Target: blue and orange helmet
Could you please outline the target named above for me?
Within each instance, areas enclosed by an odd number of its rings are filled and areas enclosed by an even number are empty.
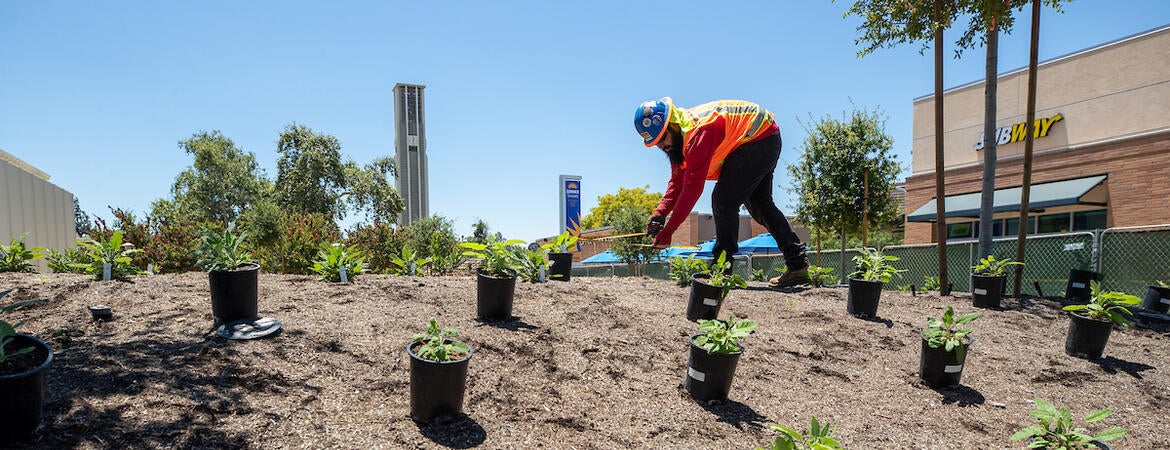
[[[650,147],[656,145],[665,133],[673,105],[670,97],[664,97],[657,100],[643,102],[635,112],[634,121],[635,129],[643,139],[644,145]]]

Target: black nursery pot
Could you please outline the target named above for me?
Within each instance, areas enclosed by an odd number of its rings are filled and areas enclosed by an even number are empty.
[[[516,280],[516,276],[504,277],[490,276],[477,272],[477,318],[488,321],[499,321],[511,318]]]
[[[9,353],[22,348],[33,347],[33,351],[17,358],[38,358],[42,361],[34,367],[17,373],[0,375],[0,415],[0,444],[28,437],[36,430],[41,420],[44,397],[44,377],[53,359],[52,349],[44,342],[30,335],[16,334],[5,349]]]
[[[464,358],[455,361],[437,362],[424,359],[415,354],[414,347],[419,344],[411,343],[406,347],[411,359],[410,371],[410,415],[413,420],[426,423],[440,416],[461,414],[469,362],[473,353],[472,349]]]
[[[999,308],[1001,304],[1002,295],[1006,277],[1002,276],[985,276],[972,274],[971,277],[972,295],[973,295],[972,305],[976,307],[989,308]]]
[[[1089,359],[1096,359],[1100,358],[1113,328],[1113,322],[1091,319],[1071,311],[1069,329],[1065,345],[1065,352],[1069,355]]]
[[[107,321],[112,320],[112,307],[105,305],[97,305],[93,306],[89,306],[88,309],[91,314],[91,318],[95,321]]]
[[[1148,286],[1148,290],[1141,305],[1144,309],[1155,312],[1165,314],[1170,310],[1170,288],[1164,288],[1157,286]]]
[[[877,317],[876,313],[882,289],[883,283],[875,281],[869,281],[851,278],[849,282],[847,305],[847,311],[853,315],[863,317]]]
[[[717,319],[724,297],[723,291],[721,287],[711,285],[706,282],[710,278],[708,274],[694,274],[692,278],[690,294],[686,314],[686,319],[696,323],[699,320],[713,320]]]
[[[255,263],[247,263],[234,270],[210,271],[209,276],[210,290],[212,309],[216,324],[221,324],[243,319],[258,318],[258,279],[259,265]]]
[[[550,280],[570,282],[572,263],[572,253],[549,253],[550,266],[549,272]]]
[[[1070,269],[1069,278],[1066,287],[1066,291],[1065,298],[1075,303],[1086,304],[1091,300],[1091,288],[1090,281],[1100,281],[1101,277],[1100,273],[1076,269]]]
[[[958,350],[947,351],[945,347],[931,348],[926,337],[922,338],[919,378],[926,384],[934,388],[952,386],[960,384],[961,375],[972,337],[968,336],[968,342],[962,346],[963,358],[959,358]]]
[[[702,402],[727,399],[738,361],[743,352],[742,343],[738,352],[727,354],[710,354],[704,349],[694,343],[694,339],[700,335],[696,334],[690,337],[690,352],[685,383],[685,387],[695,400]]]

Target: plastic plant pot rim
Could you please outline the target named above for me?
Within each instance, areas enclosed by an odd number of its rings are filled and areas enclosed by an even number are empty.
[[[435,361],[423,358],[415,353],[412,349],[420,343],[412,341],[406,345],[406,350],[409,356],[414,359],[431,364],[447,365],[448,364],[458,364],[471,359],[474,353],[474,349],[468,346],[468,354],[463,358],[457,360],[443,361]],[[467,344],[461,341],[446,339],[444,343],[460,342],[466,345]]]
[[[20,372],[9,374],[0,374],[0,380],[16,379],[21,378],[38,371],[45,370],[52,362],[54,358],[54,353],[51,347],[43,341],[31,335],[21,333],[17,333],[15,336],[31,339],[33,343],[44,347],[47,351],[47,356],[43,362],[35,367]]]
[[[740,349],[738,351],[730,353],[715,353],[707,352],[708,355],[723,355],[727,356],[738,355],[742,355],[745,349],[744,344],[736,342]],[[698,333],[690,336],[689,341],[690,345],[693,347],[706,352],[706,350],[701,347],[694,342],[696,338],[705,334],[706,333]]]

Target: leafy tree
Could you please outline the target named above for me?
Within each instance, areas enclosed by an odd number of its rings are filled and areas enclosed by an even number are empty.
[[[649,236],[637,236],[628,238],[622,238],[615,241],[611,249],[620,260],[635,269],[636,273],[641,273],[645,263],[652,259],[657,258],[660,251],[651,246],[652,240]],[[644,231],[646,218],[652,213],[652,209],[648,208],[628,207],[613,211],[608,222],[603,225],[612,226],[616,234],[624,234],[635,233]]]
[[[265,181],[253,154],[237,148],[234,142],[217,131],[200,131],[178,145],[195,159],[193,164],[177,175],[172,188],[172,195],[180,210],[193,216],[194,220],[208,220],[223,224],[236,220],[241,212],[258,197]]]
[[[93,226],[88,214],[83,211],[80,207],[78,199],[74,196],[73,201],[73,205],[75,220],[75,231],[78,236],[81,236],[87,234]]]
[[[277,151],[280,155],[277,162],[276,198],[278,203],[284,210],[325,215],[333,220],[343,218],[345,213],[340,199],[347,185],[345,165],[341,161],[341,144],[335,137],[325,134],[318,134],[306,126],[292,123],[279,136]]]
[[[484,243],[488,240],[489,234],[489,226],[484,220],[480,219],[473,224],[473,231],[471,239],[472,242],[480,243]]]
[[[404,201],[389,178],[395,177],[397,173],[394,158],[384,157],[376,160],[360,168],[354,163],[350,162],[345,165],[347,188],[346,199],[352,208],[359,211],[365,211],[366,217],[373,220],[392,221],[405,209]]]
[[[376,220],[370,224],[358,224],[352,230],[347,230],[345,243],[361,250],[366,256],[365,261],[374,273],[390,273],[393,268],[394,258],[402,253],[408,239],[407,232],[404,228],[394,227],[393,222]]]
[[[453,222],[449,219],[440,215],[433,215],[413,221],[407,228],[408,239],[406,245],[417,253],[419,258],[446,257],[458,248],[458,240],[454,231]]]
[[[637,232],[644,231],[646,218],[654,211],[664,194],[653,192],[647,192],[649,185],[636,188],[620,188],[616,194],[606,194],[598,197],[598,205],[591,209],[582,221],[582,230],[591,229],[613,224],[620,212],[630,210],[644,211],[645,215],[640,218],[642,225],[640,229],[628,232]]]
[[[789,168],[798,185],[794,190],[798,202],[795,213],[798,219],[819,232],[825,230],[839,230],[842,236],[860,231],[864,221],[866,226],[888,223],[896,219],[899,213],[897,204],[889,194],[900,169],[891,152],[893,141],[884,131],[885,118],[877,111],[854,110],[851,115],[840,120],[825,117],[816,123],[803,144],[804,150],[800,160]]]

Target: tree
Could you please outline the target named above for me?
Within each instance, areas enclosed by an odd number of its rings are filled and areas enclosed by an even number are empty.
[[[345,180],[348,187],[345,197],[352,208],[358,211],[364,211],[367,218],[376,221],[393,221],[405,208],[403,199],[389,178],[397,176],[395,160],[389,156],[377,159],[361,168],[351,162],[345,164]]]
[[[81,236],[89,233],[93,226],[88,214],[83,211],[80,207],[78,199],[74,196],[73,201],[73,205],[75,220],[75,231],[78,236]]]
[[[222,224],[236,220],[244,209],[259,196],[265,181],[253,154],[237,148],[233,141],[217,131],[202,131],[179,143],[180,148],[195,158],[193,164],[176,176],[172,191],[178,215],[190,215],[193,220],[207,220]]]
[[[484,220],[480,219],[473,224],[473,231],[471,239],[472,242],[481,243],[481,244],[487,242],[489,231],[488,224]]]
[[[620,188],[616,194],[606,194],[598,197],[598,205],[591,209],[582,221],[582,230],[591,229],[613,224],[620,211],[633,210],[644,211],[645,215],[640,219],[644,228],[630,232],[644,231],[645,221],[657,206],[662,197],[662,193],[652,192],[647,192],[649,185],[637,188]]]
[[[333,136],[316,133],[306,126],[292,123],[279,136],[277,151],[280,155],[277,162],[278,172],[276,186],[276,202],[284,209],[298,212],[323,214],[332,219],[342,219],[345,213],[341,200],[343,192],[347,185],[345,165],[341,161],[340,142]]]
[[[414,221],[406,228],[408,237],[406,246],[417,252],[419,258],[446,257],[457,248],[458,240],[454,231],[453,222],[449,219],[440,215],[433,215],[428,217],[421,218]]]
[[[855,110],[841,121],[826,116],[816,123],[803,144],[804,150],[800,160],[788,168],[797,182],[796,192],[798,201],[795,214],[799,220],[816,230],[840,230],[843,245],[848,233],[857,233],[865,226],[889,223],[899,215],[899,208],[890,193],[900,169],[891,152],[894,141],[884,132],[885,118],[877,111]]]
[[[617,239],[610,248],[620,260],[628,265],[637,273],[641,273],[645,263],[659,255],[660,251],[651,245],[652,239],[647,235]],[[645,228],[646,219],[652,212],[651,208],[630,207],[614,210],[611,214],[609,220],[605,225],[612,226],[616,234],[626,234],[642,232]]]

